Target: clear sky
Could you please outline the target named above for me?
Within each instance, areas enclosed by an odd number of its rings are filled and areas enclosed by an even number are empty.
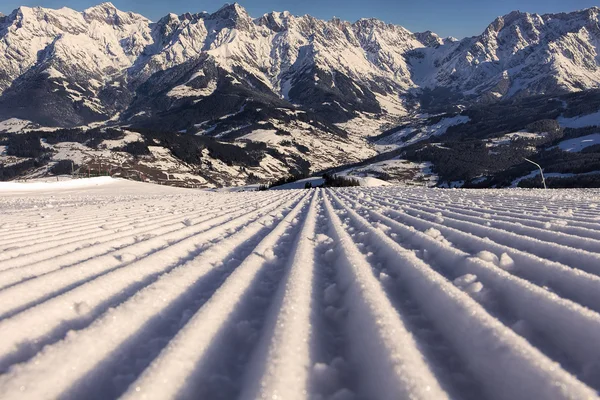
[[[239,4],[246,8],[252,17],[257,17],[267,12],[288,10],[296,15],[309,14],[322,19],[329,19],[335,16],[352,22],[362,17],[374,17],[390,23],[399,24],[414,32],[431,30],[443,36],[453,36],[459,38],[480,34],[493,19],[514,10],[539,13],[567,12],[600,5],[600,0],[238,0]],[[116,7],[123,11],[135,11],[155,21],[170,12],[179,14],[187,12],[215,11],[229,0],[167,0],[111,0]],[[7,14],[20,5],[60,8],[64,6],[79,10],[98,4],[103,0],[0,0],[0,12]]]

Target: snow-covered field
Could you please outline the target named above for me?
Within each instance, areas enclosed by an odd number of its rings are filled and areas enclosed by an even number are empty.
[[[466,123],[470,121],[470,117],[458,115],[457,116],[444,118],[428,126],[426,120],[424,125],[418,128],[412,127],[405,128],[391,135],[377,141],[377,145],[392,145],[401,143],[401,147],[409,145],[433,136],[439,136],[445,134],[450,127]],[[410,139],[403,141],[402,138],[411,135]]]
[[[520,139],[532,140],[545,138],[546,134],[535,133],[525,132],[514,132],[512,133],[506,134],[500,137],[496,138],[489,139],[486,145],[488,147],[497,147],[503,145],[509,145],[512,141]]]
[[[590,126],[597,126],[600,122],[600,111],[582,116],[571,117],[573,118],[568,118],[562,117],[558,118],[558,121],[562,127],[576,128],[580,128]]]
[[[394,187],[297,190],[226,193],[180,189],[104,178],[71,182],[1,185],[0,194],[0,399],[108,399],[112,398],[283,399],[596,399],[600,378],[600,191],[452,190]]]
[[[600,132],[595,134],[587,135],[582,137],[571,139],[566,140],[559,143],[558,146],[561,150],[569,152],[578,152],[588,147],[600,144]]]

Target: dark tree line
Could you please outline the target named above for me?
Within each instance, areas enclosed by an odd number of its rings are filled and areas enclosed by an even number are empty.
[[[131,142],[120,148],[115,150],[120,151],[126,152],[136,157],[149,155],[152,153],[149,149],[147,144],[144,142],[135,141],[137,142]]]
[[[52,166],[51,171],[54,175],[68,175],[72,173],[74,171],[78,169],[78,166],[74,164],[71,160],[60,160]]]
[[[579,188],[600,188],[600,173],[594,174],[571,177],[550,177],[546,178],[546,184],[548,188],[556,189]],[[540,175],[536,177],[520,181],[517,187],[526,188],[539,188],[544,187]]]
[[[266,190],[271,188],[276,187],[295,182],[299,180],[308,178],[308,174],[291,174],[293,175],[286,176],[278,179],[266,185],[261,185],[258,190]]]
[[[176,132],[159,131],[142,128],[131,129],[137,132],[144,137],[146,145],[148,144],[159,145],[169,149],[174,156],[187,163],[196,165],[201,164],[202,158],[202,152],[206,149],[211,157],[218,159],[231,166],[235,166],[254,167],[259,166],[264,154],[265,145],[261,143],[249,143],[244,147],[218,141],[211,137],[201,136]]]
[[[7,155],[11,156],[27,158],[39,158],[45,155],[48,151],[42,145],[39,136],[27,134],[12,134],[8,137],[7,146]]]
[[[350,177],[333,174],[327,174],[327,173],[323,175],[324,182],[323,186],[328,187],[353,187],[360,186],[360,180]]]
[[[0,165],[0,181],[4,181],[13,179],[22,175],[33,169],[41,167],[47,164],[48,158],[44,157],[36,159],[31,159],[25,160],[19,163],[13,164],[8,166]]]
[[[207,150],[210,157],[217,159],[230,166],[250,167],[258,167],[267,154],[280,161],[289,167],[293,176],[302,176],[308,174],[310,167],[310,163],[302,157],[295,155],[285,155],[273,148],[262,142],[244,141],[242,146],[235,144],[220,141],[212,137],[175,132],[159,131],[139,128],[130,130],[140,133],[144,138],[146,145],[159,145],[169,149],[175,157],[189,164],[200,165],[202,161],[202,151]]]

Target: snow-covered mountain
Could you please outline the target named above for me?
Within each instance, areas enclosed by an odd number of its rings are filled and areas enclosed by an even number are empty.
[[[421,49],[408,56],[415,71],[420,71],[420,76],[414,76],[414,82],[421,87],[451,89],[452,94],[473,99],[490,101],[518,96],[571,92],[599,87],[600,81],[600,35],[599,18],[600,8],[594,8],[570,13],[541,15],[516,12],[498,18],[479,36],[465,39],[433,50]]]
[[[111,3],[104,3],[81,12],[65,8],[57,10],[21,7],[0,21],[0,117],[16,117],[47,125],[72,126],[111,119],[136,124],[159,124],[162,128],[199,130],[198,125],[237,113],[246,105],[242,126],[261,120],[282,119],[275,110],[303,110],[326,123],[344,123],[361,113],[377,117],[402,115],[419,103],[429,106],[440,100],[447,102],[492,101],[508,97],[596,88],[600,86],[598,7],[566,14],[540,15],[515,12],[495,20],[482,35],[462,40],[443,39],[431,32],[417,33],[373,19],[362,19],[352,24],[339,20],[324,21],[308,16],[294,16],[287,12],[271,12],[253,20],[239,4],[227,5],[214,13],[168,15],[154,23],[140,15],[119,11]],[[265,110],[262,116],[255,115],[257,109]]]
[[[21,7],[0,22],[0,52],[2,56],[0,62],[0,112],[12,116],[18,116],[47,125],[78,125],[95,120],[103,120],[119,112],[132,94],[129,90],[122,94],[118,88],[121,83],[127,80],[127,71],[139,58],[148,44],[152,42],[150,21],[136,14],[120,12],[109,3],[80,12],[65,8],[58,10],[39,8]]]
[[[440,37],[432,32],[412,33],[402,27],[367,18],[351,23],[335,19],[325,21],[308,16],[294,16],[287,12],[273,12],[254,19],[238,4],[226,5],[214,13],[167,15],[155,23],[138,14],[120,11],[108,2],[83,11],[22,7],[0,18],[0,134],[0,167],[20,162],[17,170],[44,173],[50,163],[70,160],[88,170],[98,161],[137,171],[138,165],[163,174],[166,156],[176,159],[169,173],[188,173],[215,186],[272,180],[300,172],[304,174],[364,161],[386,151],[436,136],[460,123],[485,119],[476,109],[508,99],[518,102],[537,94],[549,99],[600,87],[600,7],[564,14],[540,15],[515,12],[496,19],[481,35],[461,40]],[[143,133],[138,143],[130,148],[114,139],[75,137],[73,133],[39,133],[41,127],[73,127],[86,125],[119,127]],[[6,160],[7,133],[35,129],[45,160],[25,155],[32,168],[17,160]],[[562,100],[562,107],[542,108],[534,113],[554,120],[563,112],[596,112],[577,104],[567,110],[570,99]],[[183,133],[218,139],[216,143],[180,137]],[[138,160],[140,146],[147,146],[144,156],[149,167]],[[523,117],[524,126],[539,120],[535,115]],[[251,155],[252,160],[238,160],[242,153]],[[177,141],[163,135],[179,133]],[[232,150],[233,158],[221,154]],[[500,136],[510,132],[497,129]]]

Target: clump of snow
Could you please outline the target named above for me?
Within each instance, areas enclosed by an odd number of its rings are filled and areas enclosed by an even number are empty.
[[[326,304],[331,305],[335,303],[340,299],[341,295],[341,294],[336,284],[335,283],[330,285],[325,289],[324,294],[324,300]]]
[[[497,265],[506,270],[510,270],[514,268],[515,264],[514,260],[506,253],[502,253],[502,254]]]
[[[429,236],[435,239],[441,240],[443,237],[442,233],[438,230],[434,228],[428,228],[424,233]]]
[[[455,285],[461,288],[465,287],[477,281],[477,276],[473,274],[465,274],[455,279],[453,282]]]
[[[500,264],[499,263],[499,259],[498,256],[491,252],[487,251],[482,251],[478,253],[474,256],[484,261],[490,262],[496,265]]]
[[[339,373],[336,368],[326,364],[322,363],[318,363],[313,366],[312,376],[313,382],[317,390],[322,393],[330,393],[336,390],[340,385],[341,378]]]

